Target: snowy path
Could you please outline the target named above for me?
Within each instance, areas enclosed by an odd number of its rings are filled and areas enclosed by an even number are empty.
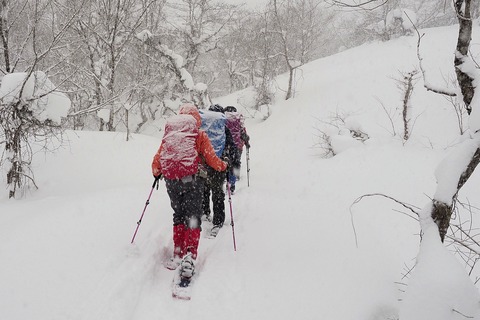
[[[0,307],[8,319],[64,320],[188,319],[201,315],[213,320],[228,317],[233,319],[258,318],[274,319],[307,318],[313,314],[326,318],[353,319],[360,313],[370,317],[378,312],[392,312],[398,292],[395,285],[406,257],[402,253],[415,251],[418,242],[413,236],[408,244],[401,235],[403,228],[397,229],[394,224],[405,224],[405,218],[391,213],[391,203],[383,202],[387,209],[377,208],[381,214],[365,212],[360,205],[356,215],[370,215],[369,219],[356,218],[360,247],[356,248],[349,208],[354,199],[363,193],[372,192],[368,179],[374,179],[379,189],[389,193],[392,179],[368,163],[383,156],[387,162],[393,157],[398,159],[390,165],[403,177],[408,173],[397,169],[406,156],[395,148],[365,153],[359,150],[355,162],[340,156],[334,161],[317,159],[300,149],[308,149],[309,128],[298,133],[296,145],[282,130],[269,129],[275,140],[260,133],[267,129],[259,125],[251,129],[252,142],[250,187],[246,186],[245,161],[242,179],[238,182],[236,194],[232,196],[238,252],[233,251],[229,206],[226,200],[226,223],[216,239],[206,239],[202,233],[199,252],[200,274],[192,292],[193,298],[189,302],[173,300],[170,291],[173,272],[162,267],[162,260],[171,247],[171,210],[164,185],[154,192],[134,245],[129,243],[152,183],[147,167],[158,142],[154,138],[141,145],[143,169],[137,168],[114,188],[99,185],[96,190],[85,191],[80,184],[72,186],[73,190],[61,190],[67,194],[30,200],[21,203],[3,202],[0,209],[3,213],[13,209],[12,215],[3,216],[0,251],[9,263],[0,275],[0,281],[10,285],[0,290],[0,295],[10,297]],[[390,251],[404,246],[411,247],[411,251],[402,249],[394,259],[384,260]],[[53,161],[50,165],[54,167],[70,161],[70,155]],[[344,301],[352,301],[350,309],[331,308]],[[372,302],[370,297],[379,295],[383,298]],[[382,228],[375,227],[370,221],[377,221]],[[31,214],[32,207],[38,211],[36,216]],[[426,158],[426,166],[433,160]],[[290,149],[282,148],[286,143]]]

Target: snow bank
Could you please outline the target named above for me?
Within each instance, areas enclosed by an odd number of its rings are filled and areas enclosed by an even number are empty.
[[[50,120],[60,125],[62,117],[66,117],[71,106],[71,101],[65,94],[58,92],[56,86],[50,81],[45,73],[40,71],[36,71],[26,80],[28,73],[14,73],[5,75],[2,79],[0,90],[0,98],[4,105],[11,105],[17,103],[18,100],[22,100],[21,106],[27,105],[28,109],[32,111],[35,117],[40,121]]]
[[[416,265],[408,284],[406,296],[402,304],[400,315],[400,320],[423,320],[427,319],[446,320],[480,319],[480,294],[468,275],[465,269],[452,254],[441,243],[437,226],[430,217],[431,204],[425,207],[421,214],[424,230]]]

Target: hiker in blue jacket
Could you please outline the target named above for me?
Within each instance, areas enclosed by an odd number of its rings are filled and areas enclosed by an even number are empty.
[[[201,128],[206,132],[215,150],[217,156],[226,160],[229,166],[238,162],[238,152],[231,134],[226,125],[226,118],[223,112],[223,108],[217,104],[210,106],[209,110],[201,110],[200,113],[202,120],[202,124]],[[215,237],[220,229],[223,225],[225,220],[225,193],[223,189],[223,185],[226,179],[226,172],[219,172],[211,168],[207,167],[207,178],[204,186],[203,213],[207,219],[212,221],[213,226],[210,232],[211,237]],[[212,195],[213,211],[213,218],[210,218],[210,194]]]

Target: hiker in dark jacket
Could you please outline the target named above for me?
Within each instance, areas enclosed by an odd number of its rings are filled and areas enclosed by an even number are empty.
[[[227,122],[226,124],[232,135],[237,149],[237,153],[238,157],[233,165],[229,167],[227,175],[228,175],[228,180],[230,185],[230,189],[232,193],[235,191],[235,186],[236,180],[240,179],[241,157],[243,151],[243,147],[246,146],[248,150],[250,147],[250,138],[248,134],[244,125],[244,119],[242,114],[238,113],[236,108],[233,106],[227,106],[224,110],[227,118]]]

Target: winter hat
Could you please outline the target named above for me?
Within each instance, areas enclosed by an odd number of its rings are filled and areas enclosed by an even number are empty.
[[[186,114],[190,115],[194,117],[197,123],[197,126],[200,127],[201,125],[201,118],[198,110],[197,107],[192,104],[186,104],[181,107],[180,106],[179,114]]]
[[[237,112],[237,109],[233,106],[228,106],[226,107],[225,107],[224,111],[227,112]]]
[[[210,111],[219,112],[224,113],[224,110],[222,106],[218,104],[214,104],[216,105],[211,105],[209,108]]]

